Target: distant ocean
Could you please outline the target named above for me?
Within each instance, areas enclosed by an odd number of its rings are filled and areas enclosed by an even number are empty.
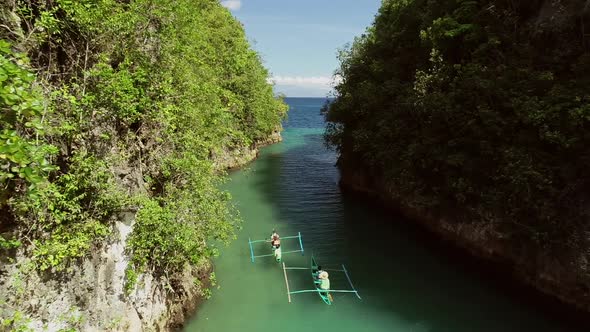
[[[289,106],[289,111],[288,118],[283,123],[284,128],[323,128],[325,125],[324,117],[321,115],[320,110],[326,103],[334,100],[334,98],[318,97],[286,97],[285,101]]]

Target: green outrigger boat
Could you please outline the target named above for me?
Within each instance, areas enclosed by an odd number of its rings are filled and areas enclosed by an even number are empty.
[[[333,301],[330,293],[354,293],[360,300],[361,298],[357,291],[354,287],[351,280],[347,270],[343,264],[341,269],[321,269],[324,271],[330,271],[343,272],[345,275],[351,288],[342,290],[338,289],[328,289],[330,290],[321,289],[319,284],[316,283],[316,278],[319,266],[316,260],[312,254],[310,268],[300,267],[286,267],[283,261],[283,268],[284,274],[287,290],[288,300],[290,304],[291,300],[291,294],[308,293],[317,293],[320,297],[326,304],[331,305]],[[311,270],[311,275],[316,289],[300,290],[294,291],[290,291],[287,273],[287,270]]]
[[[311,272],[313,281],[317,291],[318,291],[318,294],[326,304],[331,305],[333,299],[332,298],[330,294],[325,290],[321,289],[320,285],[316,282],[316,278],[318,278],[319,265],[318,265],[313,256],[311,258]]]

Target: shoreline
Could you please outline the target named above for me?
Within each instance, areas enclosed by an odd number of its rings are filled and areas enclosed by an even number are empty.
[[[260,152],[260,148],[281,142],[282,138],[281,134],[282,128],[277,128],[265,139],[257,141],[249,146],[244,146],[232,149],[233,150],[224,150],[219,153],[211,155],[211,159],[214,165],[215,170],[219,172],[222,171],[230,171],[237,170],[245,166],[254,161],[258,158]]]
[[[255,143],[251,146],[231,151],[224,155],[226,163],[220,163],[218,159],[213,161],[217,171],[223,171],[230,172],[237,171],[255,161],[259,156],[261,148],[278,143],[282,142],[281,129],[276,130],[266,139]],[[168,331],[180,331],[186,324],[190,320],[198,315],[199,307],[207,300],[201,292],[189,303],[184,303],[181,308],[183,309],[183,317],[182,321],[176,320],[172,321],[167,324]],[[210,276],[215,270],[215,266],[212,260],[209,260],[209,267],[201,281],[204,289],[209,289],[211,285]]]

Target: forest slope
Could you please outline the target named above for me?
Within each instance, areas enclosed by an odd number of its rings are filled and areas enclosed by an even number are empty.
[[[368,192],[404,210],[430,229],[477,255],[510,263],[517,275],[545,292],[590,311],[590,173],[590,103],[589,2],[564,0],[550,1],[387,0],[383,2],[372,26],[348,48],[342,51],[339,71],[342,81],[336,88],[336,100],[325,109],[328,126],[326,141],[340,152],[339,164],[344,187]]]
[[[239,163],[236,154],[245,153],[254,158],[257,145],[277,135],[287,106],[275,98],[258,54],[250,48],[240,23],[216,0],[142,0],[22,1],[2,0],[0,11],[0,251],[2,255],[0,270],[0,312],[1,326],[17,330],[30,328],[115,330],[163,327],[182,322],[187,304],[194,304],[197,295],[207,293],[201,285],[208,280],[209,258],[217,252],[216,246],[231,239],[239,219],[231,207],[228,194],[219,190],[221,168]]]

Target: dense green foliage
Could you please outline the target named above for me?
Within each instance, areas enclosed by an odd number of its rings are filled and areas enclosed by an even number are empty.
[[[21,67],[26,59],[23,55],[12,53],[8,43],[0,40],[0,86],[0,95],[1,105],[0,121],[2,128],[0,139],[4,144],[0,145],[0,158],[3,162],[0,172],[0,182],[5,188],[0,197],[0,202],[6,201],[9,193],[25,190],[18,185],[26,185],[29,194],[35,193],[38,185],[42,183],[48,172],[56,169],[50,163],[47,158],[57,152],[55,148],[45,142],[38,139],[38,135],[43,135],[43,128],[40,116],[43,108],[41,94],[32,87],[33,75]]]
[[[376,180],[384,179],[393,196],[404,205],[463,223],[478,223],[482,229],[491,229],[501,237],[536,249],[577,256],[587,248],[590,225],[588,193],[590,158],[590,60],[583,30],[582,4],[572,1],[546,1],[388,0],[383,2],[373,25],[347,49],[342,51],[339,74],[343,79],[336,89],[336,101],[327,107],[326,116],[330,123],[325,139],[341,152],[341,166],[350,170],[361,169]]]
[[[200,264],[215,253],[214,245],[230,239],[237,224],[237,216],[229,204],[229,195],[218,189],[221,179],[210,158],[218,151],[253,145],[279,128],[287,107],[274,97],[258,55],[250,49],[241,26],[216,0],[195,0],[79,1],[60,0],[6,2],[1,9],[0,52],[0,170],[1,248],[8,248],[26,243],[39,270],[64,270],[73,259],[87,255],[91,247],[113,233],[113,221],[124,211],[137,211],[135,227],[129,238],[128,251],[133,260],[127,274],[131,282],[139,273],[148,272],[166,276],[171,279],[188,264]]]

